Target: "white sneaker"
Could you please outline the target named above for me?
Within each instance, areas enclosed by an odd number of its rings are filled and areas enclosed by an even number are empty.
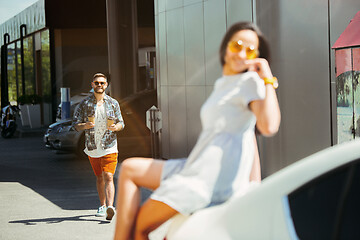
[[[101,205],[98,209],[96,214],[95,215],[95,216],[100,217],[104,217],[106,214],[106,207],[104,204],[102,207]]]
[[[108,208],[107,206],[106,215],[106,220],[107,220],[111,221],[116,212],[114,207],[113,206],[109,206]]]

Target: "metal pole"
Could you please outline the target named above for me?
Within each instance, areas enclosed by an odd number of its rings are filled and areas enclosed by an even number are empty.
[[[157,114],[159,110],[157,109],[150,109],[150,121],[151,125],[150,129],[151,133],[151,141],[152,157],[155,158],[159,158],[158,145],[157,130],[156,128],[159,120],[157,116]]]
[[[152,106],[146,113],[146,124],[147,126],[150,130],[151,150],[152,158],[158,158],[160,157],[159,150],[159,144],[158,133],[162,126],[161,121],[161,113],[159,109],[154,106]]]
[[[7,45],[10,41],[10,35],[7,33],[5,33],[3,37],[4,37],[4,44],[5,45],[1,46],[1,108],[6,107],[4,106],[8,105],[9,98],[8,93],[8,79],[7,68],[8,54]]]
[[[154,137],[156,129],[155,122],[155,112],[152,108],[150,111],[151,130],[152,147],[152,157],[155,158],[156,158],[155,143],[156,145],[155,140],[155,135]]]
[[[20,34],[21,52],[21,64],[22,82],[22,94],[25,95],[25,79],[24,56],[24,36],[28,35],[27,34],[27,31],[26,24],[22,24],[20,27]]]
[[[158,145],[157,132],[155,127],[154,136],[154,144],[155,158],[156,158],[160,157],[158,155]],[[158,109],[154,110],[154,126],[156,127],[158,123],[158,120],[157,115]]]
[[[70,100],[70,88],[61,88],[61,119],[70,119],[70,107],[71,109]]]
[[[15,49],[14,47],[15,53],[15,71],[16,87],[16,98],[17,100],[20,95],[19,92],[19,79],[18,64],[18,58],[17,49],[18,45],[15,41]]]

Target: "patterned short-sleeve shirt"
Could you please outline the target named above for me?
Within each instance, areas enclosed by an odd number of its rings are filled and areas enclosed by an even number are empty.
[[[80,123],[84,123],[88,121],[88,116],[94,115],[97,107],[95,95],[91,95],[82,101],[76,109],[73,118],[73,126]],[[125,126],[124,121],[121,114],[120,106],[118,101],[105,94],[104,98],[104,102],[105,110],[107,117],[113,117],[115,120],[115,124],[121,122],[123,129]],[[106,130],[101,140],[101,145],[103,149],[107,149],[113,147],[116,141],[116,133],[109,130]],[[95,139],[95,132],[94,128],[85,130],[85,143],[88,150],[93,150],[97,149]]]

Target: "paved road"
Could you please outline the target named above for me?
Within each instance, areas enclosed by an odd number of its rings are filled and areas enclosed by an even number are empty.
[[[115,221],[110,222],[94,216],[95,210],[99,205],[94,176],[90,164],[85,160],[78,160],[74,154],[59,154],[45,148],[41,136],[6,139],[0,138],[0,239],[9,240],[19,240],[25,239],[29,240],[68,239],[112,239],[114,231]],[[161,233],[157,235],[152,239],[161,239]]]

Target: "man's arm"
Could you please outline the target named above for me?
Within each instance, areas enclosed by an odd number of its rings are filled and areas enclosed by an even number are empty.
[[[87,122],[85,123],[79,123],[74,125],[74,126],[77,131],[81,131],[87,129],[93,128],[96,125],[91,122]]]
[[[83,122],[84,116],[83,118],[84,112],[84,102],[82,101],[76,108],[74,113],[73,120],[73,125],[76,130],[77,131],[81,131],[87,129],[93,128],[95,126],[94,123],[87,121],[88,122]]]
[[[123,128],[123,123],[121,122],[116,123],[118,124],[113,124],[107,128],[109,129],[107,130],[114,131],[121,131]]]
[[[119,131],[123,130],[125,126],[124,121],[122,117],[119,103],[115,100],[113,104],[114,108],[114,112],[116,120],[115,119],[115,124],[111,125],[108,129],[112,131]]]

